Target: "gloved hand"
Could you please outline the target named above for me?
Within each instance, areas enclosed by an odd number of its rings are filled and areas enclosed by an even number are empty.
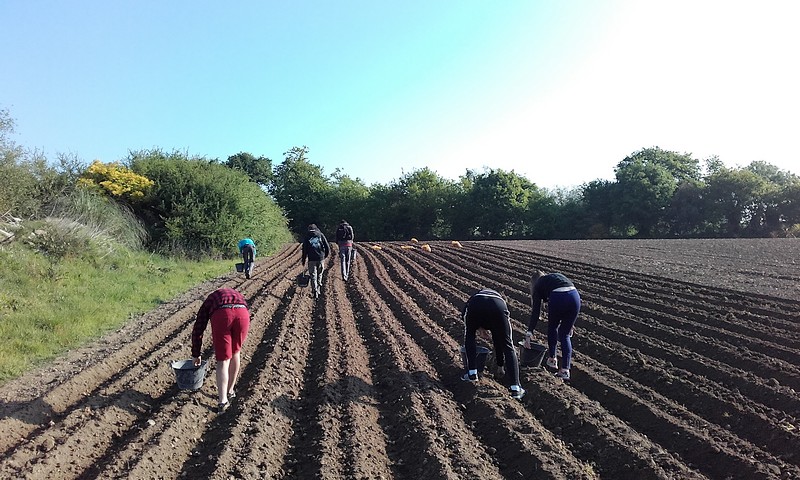
[[[506,372],[504,366],[498,366],[495,374],[495,378],[498,380],[502,380],[506,377]]]
[[[193,364],[195,367],[199,367],[201,364],[201,356],[197,356],[199,357],[193,357]]]
[[[532,348],[531,347],[531,342],[532,332],[526,332],[524,342],[524,347],[528,349]]]

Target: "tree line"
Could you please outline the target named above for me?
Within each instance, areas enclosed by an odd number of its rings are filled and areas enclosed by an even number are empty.
[[[567,189],[545,190],[516,172],[499,169],[468,170],[456,180],[443,178],[428,167],[416,170],[386,184],[369,184],[338,169],[330,174],[310,161],[308,147],[292,147],[277,165],[271,159],[241,152],[221,160],[156,149],[130,152],[126,159],[106,164],[96,161],[88,166],[73,156],[59,155],[54,163],[39,153],[16,145],[9,137],[14,125],[6,110],[0,110],[0,213],[34,219],[54,214],[58,205],[70,204],[68,211],[79,217],[88,193],[97,201],[113,202],[135,217],[145,230],[143,246],[151,250],[192,255],[227,256],[239,238],[252,237],[266,252],[285,242],[297,240],[311,222],[330,235],[342,218],[356,227],[357,240],[510,239],[665,238],[797,236],[800,232],[800,177],[759,160],[745,167],[728,168],[716,157],[701,162],[690,156],[653,147],[634,152],[616,164],[614,180],[597,180]]]
[[[329,175],[308,160],[308,147],[296,147],[284,154],[284,160],[273,168],[270,159],[240,153],[229,158],[226,165],[245,171],[267,191],[286,212],[292,231],[301,232],[305,224],[314,222],[329,232],[343,217],[356,227],[361,240],[447,239],[572,239],[603,238],[684,238],[797,236],[800,232],[800,177],[764,162],[756,161],[745,167],[728,168],[716,157],[701,162],[690,155],[667,151],[657,147],[645,148],[626,157],[615,166],[615,180],[597,180],[569,189],[544,190],[524,176],[500,169],[468,170],[455,181],[443,178],[427,167],[413,171],[386,185],[369,185],[338,170]]]

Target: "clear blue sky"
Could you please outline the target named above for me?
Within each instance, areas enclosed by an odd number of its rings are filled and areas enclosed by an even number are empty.
[[[431,1],[260,1],[222,2],[177,0],[105,1],[0,0],[1,104],[16,121],[15,142],[54,158],[58,152],[109,162],[126,158],[128,151],[158,147],[221,160],[242,151],[271,158],[277,165],[292,146],[309,146],[309,159],[330,174],[337,168],[368,183],[388,183],[424,165],[453,180],[469,169],[497,168],[516,171],[541,187],[574,186],[599,178],[614,179],[613,167],[627,155],[654,145],[703,159],[716,155],[729,166],[743,166],[760,159],[799,174],[800,90],[800,2],[719,0]]]

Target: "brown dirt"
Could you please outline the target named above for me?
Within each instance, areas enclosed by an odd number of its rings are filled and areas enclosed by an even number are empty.
[[[126,327],[0,388],[0,478],[156,478],[495,479],[800,478],[800,287],[800,277],[793,263],[800,252],[800,240],[677,240],[671,241],[487,242],[431,243],[432,252],[400,248],[401,243],[383,243],[380,251],[362,243],[350,283],[343,283],[334,262],[326,269],[323,294],[317,302],[293,281],[301,269],[297,244],[259,261],[253,280],[233,273],[201,285],[129,323]],[[475,386],[460,381],[462,327],[458,313],[466,298],[480,286],[495,287],[507,297],[517,336],[530,312],[526,279],[533,268],[567,273],[581,290],[583,305],[573,341],[576,351],[571,383],[560,382],[542,368],[524,369],[521,378],[528,394],[522,403],[508,397],[506,386],[487,375]],[[217,400],[213,367],[199,392],[178,391],[169,361],[188,358],[193,316],[206,294],[222,285],[240,289],[249,300],[253,319],[236,400],[223,416],[211,412]],[[211,354],[208,334],[203,356]]]

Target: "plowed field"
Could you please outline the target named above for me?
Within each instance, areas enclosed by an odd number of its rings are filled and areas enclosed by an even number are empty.
[[[387,242],[379,250],[362,243],[350,282],[343,282],[333,258],[325,273],[323,295],[316,301],[293,281],[301,270],[299,245],[290,245],[271,257],[259,259],[252,280],[234,273],[206,283],[129,322],[128,326],[0,388],[0,478],[259,479],[263,478],[388,479],[523,479],[800,478],[800,274],[792,262],[800,257],[800,240],[720,241],[462,242],[462,249],[445,242],[431,242],[432,253]],[[506,295],[518,339],[530,312],[527,279],[533,268],[564,273],[575,281],[584,301],[573,339],[575,354],[571,381],[565,384],[543,368],[522,369],[522,382],[528,393],[521,403],[510,398],[505,385],[487,373],[476,386],[460,381],[463,328],[458,313],[469,294],[486,285]],[[215,415],[216,393],[213,367],[198,392],[179,391],[169,361],[188,358],[193,317],[206,294],[222,285],[240,289],[250,302],[252,318],[236,400],[225,414]],[[204,358],[212,354],[207,330]],[[543,343],[544,321],[536,338]]]

